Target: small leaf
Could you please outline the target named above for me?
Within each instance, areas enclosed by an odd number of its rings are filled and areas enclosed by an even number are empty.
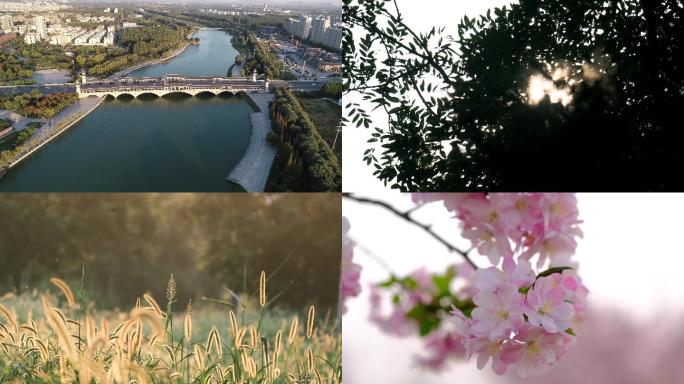
[[[569,328],[565,330],[566,333],[573,336],[577,336],[576,335],[572,329],[573,328]]]
[[[538,280],[540,277],[544,277],[557,273],[561,273],[565,270],[572,269],[574,268],[567,266],[561,266],[559,267],[554,267],[540,273],[537,277]]]

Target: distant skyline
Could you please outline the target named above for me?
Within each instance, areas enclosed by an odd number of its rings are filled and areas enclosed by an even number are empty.
[[[233,4],[252,5],[256,6],[266,4],[278,6],[284,6],[282,5],[292,6],[305,5],[309,6],[313,5],[328,6],[338,6],[341,8],[342,3],[341,0],[90,0],[86,1],[80,0],[76,0],[71,3],[86,3],[91,4],[95,3],[110,4],[158,4],[171,5],[175,4],[179,5],[188,4],[201,4],[222,6],[233,5]]]

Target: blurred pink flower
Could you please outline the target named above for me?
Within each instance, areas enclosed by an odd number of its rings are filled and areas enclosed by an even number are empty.
[[[370,290],[370,299],[371,307],[369,320],[374,323],[383,331],[389,334],[400,336],[408,336],[416,333],[418,329],[416,322],[406,317],[406,312],[411,309],[404,303],[397,303],[393,305],[389,314],[384,314],[383,302],[387,300],[376,286],[371,285]]]
[[[537,279],[532,289],[529,290],[523,302],[523,310],[530,323],[536,325],[541,325],[547,332],[552,333],[563,332],[571,327],[571,322],[574,312],[573,305],[566,301],[567,293],[565,289],[562,285],[558,285],[552,276],[545,276]]]
[[[342,253],[341,276],[341,293],[343,302],[342,307],[343,314],[346,312],[346,300],[350,297],[354,297],[359,295],[361,291],[360,276],[362,267],[358,264],[353,262],[353,250],[355,246],[355,242],[349,238],[348,234],[350,227],[348,220],[344,217],[342,219]]]
[[[438,371],[444,369],[450,359],[459,358],[461,359],[465,357],[465,350],[462,339],[459,335],[448,329],[440,329],[429,334],[425,339],[425,349],[429,351],[429,355],[422,357],[418,357],[417,361],[419,365]]]

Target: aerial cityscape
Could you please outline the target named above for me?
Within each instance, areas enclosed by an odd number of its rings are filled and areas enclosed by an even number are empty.
[[[219,2],[185,1],[167,2],[123,1],[122,2],[56,1],[0,1],[0,191],[302,191],[339,191],[341,187],[341,48],[342,42],[341,5],[327,1]]]

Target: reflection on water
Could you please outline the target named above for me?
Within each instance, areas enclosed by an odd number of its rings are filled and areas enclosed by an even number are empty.
[[[133,77],[157,77],[168,74],[181,74],[189,76],[226,76],[228,68],[233,64],[238,53],[233,47],[230,41],[231,37],[229,34],[223,31],[210,29],[203,29],[192,36],[200,39],[200,45],[189,45],[185,51],[178,56],[167,62],[143,68],[127,75]]]
[[[80,122],[11,171],[0,182],[1,191],[231,191],[235,187],[225,181],[225,176],[239,162],[249,142],[250,128],[248,114],[252,109],[243,98],[231,96],[204,96],[192,97],[173,93],[160,99],[150,94],[137,99],[129,97],[108,100]]]

